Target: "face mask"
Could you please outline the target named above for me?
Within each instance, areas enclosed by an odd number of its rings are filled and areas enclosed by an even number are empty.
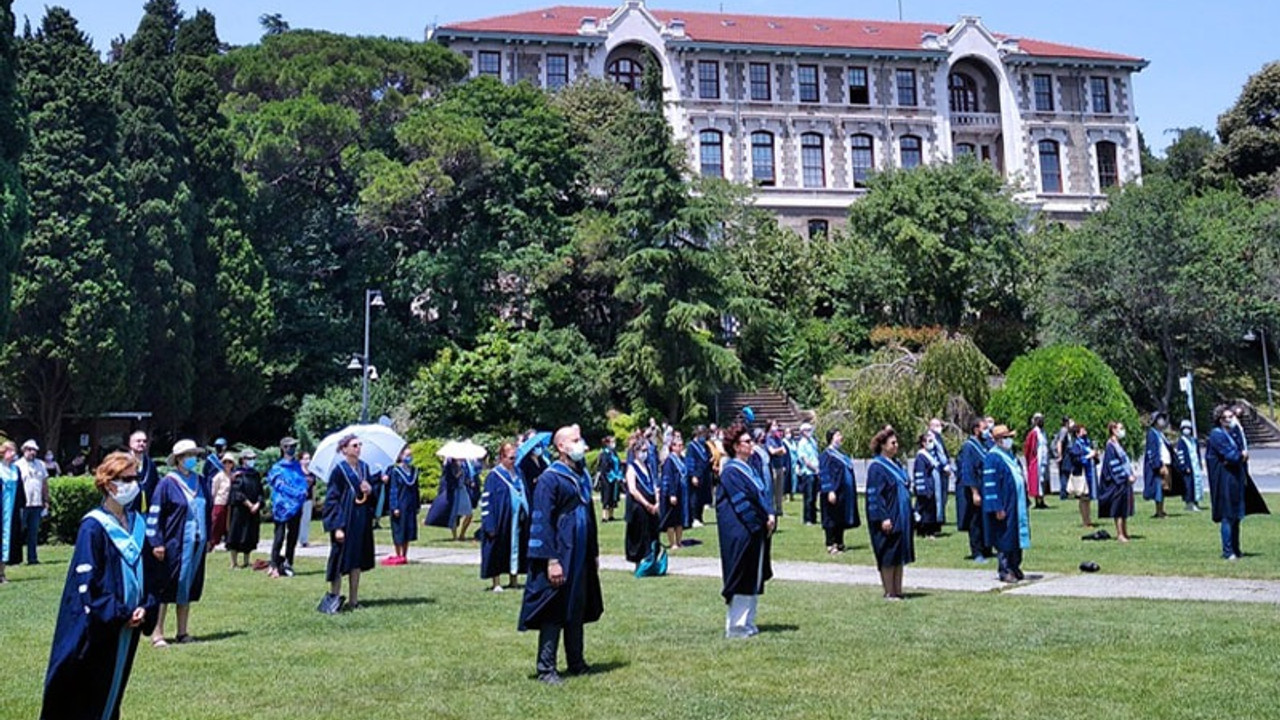
[[[413,463],[413,459],[412,455],[407,455],[403,457],[403,463],[407,466],[411,466]]]
[[[198,463],[198,458],[189,456],[182,461],[183,468],[190,472],[194,472],[196,470]]]
[[[636,458],[641,461],[647,460],[648,454],[647,450],[641,450],[636,453]]]
[[[139,485],[137,481],[122,482],[116,481],[116,490],[112,495],[113,499],[123,507],[126,507],[136,499],[140,491]]]
[[[1013,438],[1006,437],[1001,439],[1000,443],[1003,448],[1008,450],[1013,448]]]
[[[570,459],[576,462],[581,461],[585,456],[587,449],[586,442],[579,440],[571,446],[568,452]]]
[[[986,438],[987,439],[991,439],[992,435],[990,430],[984,430],[982,433],[982,437]]]
[[[1124,439],[1126,436],[1126,430],[1123,428],[1118,429],[1116,434],[1118,439]]]
[[[244,464],[246,468],[250,469],[254,468],[256,464],[255,460],[249,459],[251,460],[245,460]]]
[[[1182,434],[1186,436],[1191,436],[1192,432],[1193,431],[1189,428],[1186,428],[1182,429]]]
[[[283,450],[283,454],[285,457],[292,458],[296,455],[296,448],[292,447],[288,447]]]
[[[935,443],[931,440],[927,440],[924,446],[925,449],[931,451],[935,448]]]

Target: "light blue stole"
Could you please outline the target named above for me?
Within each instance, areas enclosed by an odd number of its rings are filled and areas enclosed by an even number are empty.
[[[1008,452],[1003,450],[997,453],[1011,472],[1015,482],[1018,505],[1018,512],[1019,548],[1026,549],[1031,548],[1029,525],[1028,504],[1026,490],[1026,480],[1021,467]]]
[[[0,463],[0,480],[3,486],[0,510],[0,522],[4,523],[0,531],[0,563],[7,562],[10,555],[11,543],[15,540],[11,536],[14,523],[13,516],[16,511],[16,500],[19,484],[19,477],[17,469],[11,465],[6,467]]]
[[[499,465],[495,469],[495,474],[507,485],[511,510],[509,573],[513,575],[518,574],[519,560],[519,544],[520,540],[519,523],[520,514],[522,510],[528,515],[529,506],[524,485],[520,478]]]
[[[92,519],[99,523],[119,553],[121,561],[125,608],[137,608],[142,600],[143,577],[142,551],[146,530],[146,522],[134,513],[128,513],[127,517],[133,529],[127,530],[110,514],[99,508],[91,511],[86,515],[86,519]],[[125,625],[119,632],[116,658],[111,686],[103,711],[103,720],[109,720],[118,701],[122,685],[123,675],[135,630]]]

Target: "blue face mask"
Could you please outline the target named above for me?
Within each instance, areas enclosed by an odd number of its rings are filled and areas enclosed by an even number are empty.
[[[196,470],[198,463],[198,459],[193,456],[189,456],[182,461],[182,465],[187,471],[192,472]]]
[[[405,455],[403,458],[403,463],[407,466],[412,466],[413,462],[413,458],[412,455]]]

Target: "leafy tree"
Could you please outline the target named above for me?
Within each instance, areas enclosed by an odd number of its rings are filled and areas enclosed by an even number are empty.
[[[581,148],[582,158],[580,183],[585,187],[589,201],[605,206],[617,196],[629,169],[626,163],[632,143],[632,130],[641,119],[641,108],[636,95],[614,82],[601,78],[583,78],[557,92],[551,103],[567,120],[576,145]]]
[[[1197,186],[1203,185],[1209,178],[1206,177],[1206,165],[1218,148],[1217,139],[1203,128],[1191,127],[1170,130],[1176,137],[1166,150],[1164,169],[1171,179],[1181,182],[1187,182]]]
[[[11,0],[0,0],[0,307],[9,308],[12,289],[12,278],[10,270],[17,256],[28,222],[26,196],[22,187],[18,163],[25,147],[27,138],[22,101],[17,91],[15,37],[15,21]],[[10,319],[6,312],[0,323],[0,338],[7,333]]]
[[[987,413],[1016,428],[1026,428],[1033,414],[1041,412],[1050,424],[1066,415],[1089,428],[1094,438],[1105,437],[1107,423],[1114,421],[1122,422],[1131,430],[1140,427],[1138,413],[1116,374],[1097,354],[1082,346],[1056,345],[1038,349],[1015,360],[1008,370],[1003,387],[996,391],[987,407]],[[1127,443],[1132,451],[1141,441],[1141,433],[1131,432]]]
[[[116,109],[106,71],[89,40],[66,9],[51,8],[33,35],[28,31],[20,46],[21,88],[30,112],[31,145],[21,164],[23,182],[29,189],[34,225],[24,243],[15,282],[12,335],[4,351],[5,377],[12,383],[10,393],[37,425],[47,447],[58,447],[62,415],[68,412],[92,413],[121,408],[118,403],[131,396],[129,339],[134,300],[127,284],[129,256],[119,226],[121,182],[118,166]]]
[[[359,421],[362,399],[362,389],[357,372],[355,380],[346,379],[303,397],[295,414],[293,431],[303,447],[314,447],[326,436]],[[384,415],[392,419],[391,427],[406,438],[414,432],[415,424],[408,410],[406,385],[396,375],[386,374],[370,385],[369,416],[375,420]]]
[[[1212,165],[1215,170],[1237,179],[1241,187],[1249,196],[1258,197],[1275,193],[1280,179],[1276,172],[1280,165],[1280,62],[1271,62],[1249,78],[1235,104],[1219,117],[1217,129],[1222,148],[1214,157]]]
[[[270,36],[282,34],[290,30],[290,26],[281,13],[273,13],[259,15],[259,23],[263,29],[264,36]]]
[[[1206,362],[1234,345],[1243,331],[1274,311],[1266,279],[1274,211],[1266,205],[1255,206],[1234,190],[1213,190],[1194,196],[1186,185],[1157,176],[1141,185],[1129,185],[1112,197],[1109,207],[1044,251],[1045,271],[1037,303],[1049,342],[1080,343],[1095,350],[1120,376],[1132,395],[1159,408],[1168,409],[1185,368]]]
[[[137,362],[136,378],[141,406],[152,411],[160,427],[173,427],[191,417],[196,348],[192,325],[195,308],[196,282],[190,235],[194,208],[188,182],[189,176],[172,90],[176,80],[174,48],[181,15],[174,0],[148,0],[137,30],[123,48],[123,57],[113,72],[119,90],[120,148],[125,194],[121,221],[131,243],[132,273],[129,282],[136,296],[134,323],[144,333],[140,342],[129,342]]]

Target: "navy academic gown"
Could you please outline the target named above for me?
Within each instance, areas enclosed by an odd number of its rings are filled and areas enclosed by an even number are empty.
[[[1030,547],[1029,515],[1027,511],[1025,476],[1015,476],[1023,472],[1010,452],[998,446],[990,451],[984,461],[983,509],[990,529],[990,540],[995,548],[1005,554]],[[1002,510],[1006,516],[1003,520],[997,519],[996,514]]]
[[[244,503],[261,503],[263,499],[263,488],[260,474],[254,468],[240,467],[235,470],[231,484],[228,500],[228,525],[226,547],[231,551],[244,553],[255,551],[260,541],[261,513],[251,513]]]
[[[370,571],[375,565],[375,550],[372,524],[377,494],[373,492],[361,497],[360,484],[367,481],[373,489],[368,465],[361,460],[355,469],[344,459],[338,459],[330,473],[322,514],[324,530],[330,534],[330,553],[326,573],[326,581],[332,582],[354,570]],[[332,536],[340,528],[344,533],[344,541],[340,543]]]
[[[137,513],[128,513],[131,541],[130,553],[138,551],[129,561],[139,579],[136,602],[127,602],[122,554],[99,521],[87,515],[81,522],[62,595],[45,683],[41,720],[97,720],[118,718],[121,701],[129,678],[140,635],[152,633],[156,620],[158,602],[148,575],[156,566],[149,561],[152,547],[145,540],[146,517]],[[128,629],[127,624],[136,607],[142,607],[147,615],[139,628]]]
[[[861,523],[853,463],[851,459],[835,448],[829,447],[819,456],[819,475],[821,486],[821,495],[820,499],[822,528],[827,529],[846,529],[859,527]],[[835,504],[828,503],[828,495],[833,492],[837,495]]]
[[[1164,491],[1159,472],[1162,466],[1161,447],[1169,447],[1161,431],[1151,426],[1146,433],[1143,467],[1143,496],[1146,501],[1164,502]],[[1172,459],[1172,452],[1171,447],[1169,454]]]
[[[946,497],[945,480],[943,476],[943,467],[938,464],[936,455],[926,451],[917,452],[913,465],[914,490],[916,501],[914,510],[919,518],[918,522],[923,532],[931,530],[935,531],[945,523],[945,507]]]
[[[1226,520],[1241,520],[1245,515],[1245,487],[1247,480],[1247,472],[1243,459],[1240,445],[1233,436],[1221,427],[1216,427],[1209,433],[1205,458],[1210,488],[1212,517],[1214,523]]]
[[[906,565],[914,561],[913,517],[907,471],[893,460],[877,455],[868,465],[866,496],[866,512],[871,543],[879,568]],[[891,530],[887,533],[883,531],[882,524],[885,519],[892,521]]]
[[[970,436],[963,444],[958,457],[958,474],[956,495],[957,501],[957,526],[959,531],[968,531],[974,522],[981,524],[983,520],[981,507],[972,504],[970,489],[975,489],[981,493],[983,464],[987,450],[980,440]]]
[[[405,544],[418,540],[418,515],[420,508],[420,499],[418,487],[418,471],[415,467],[407,469],[398,464],[389,471],[389,493],[392,535],[394,544]],[[398,509],[399,516],[394,515]]]
[[[1259,514],[1271,514],[1264,499],[1251,478],[1248,459],[1244,458],[1242,462],[1244,474],[1244,512],[1245,516]],[[1237,423],[1228,431],[1242,452],[1248,452],[1248,443],[1241,425]]]
[[[672,528],[687,528],[691,526],[689,507],[689,496],[687,480],[687,468],[685,460],[672,452],[663,463],[660,482],[659,529],[664,530]],[[674,495],[677,504],[672,505],[670,501]]]
[[[720,548],[723,586],[722,594],[727,604],[734,595],[762,595],[766,582],[772,577],[770,556],[771,544],[766,523],[774,505],[771,486],[752,466],[737,459],[729,459],[722,465],[716,510],[717,526]]]
[[[499,465],[493,468],[486,479],[480,501],[481,519],[481,578],[493,578],[505,573],[513,575],[528,572],[528,548],[530,536],[530,514],[527,495],[522,481],[517,474]]]
[[[688,447],[686,452],[690,479],[697,478],[698,482],[697,487],[690,487],[690,498],[696,510],[713,503],[713,495],[710,468],[710,452],[706,444],[706,440],[701,438],[695,438]]]
[[[453,462],[446,459],[436,497],[430,504],[425,520],[427,526],[453,529],[457,504],[461,493],[467,492],[463,485],[463,470]]]
[[[660,529],[659,522],[661,511],[656,515],[650,514],[644,506],[636,502],[628,490],[624,514],[625,525],[624,544],[624,553],[629,562],[637,563],[644,559],[652,549],[653,543],[659,541]],[[648,463],[640,463],[632,459],[629,464],[636,477],[636,486],[641,495],[650,503],[658,502],[657,495],[658,489],[653,478],[648,475]]]
[[[766,482],[771,484],[771,457],[768,453],[763,444],[755,444],[747,462]],[[772,491],[770,488],[770,497],[772,497]]]
[[[1086,458],[1088,454],[1092,449],[1092,444],[1087,437],[1078,437],[1071,442],[1070,453],[1072,458],[1073,476],[1083,474],[1089,498],[1095,498],[1097,493],[1095,473],[1095,462]]]
[[[549,466],[538,479],[532,500],[529,548],[529,573],[518,623],[518,630],[539,629],[544,625],[561,626],[594,622],[600,618],[604,609],[598,567],[599,546],[590,479],[584,472],[557,461]],[[549,559],[556,559],[564,572],[564,582],[558,587],[552,586],[547,571]]]
[[[1117,443],[1108,441],[1103,458],[1098,493],[1098,515],[1103,518],[1127,518],[1133,515],[1133,495],[1132,486],[1129,480],[1132,470],[1130,460],[1123,448]],[[1157,476],[1156,484],[1160,484]]]
[[[159,482],[147,516],[147,538],[151,546],[165,546],[165,558],[156,581],[158,600],[162,603],[188,604],[199,601],[202,595],[205,573],[205,561],[212,510],[211,494],[209,488],[199,476],[193,473],[184,479],[176,471],[168,474]]]
[[[157,467],[150,457],[145,454],[141,458],[139,468],[139,481],[141,492],[141,496],[133,502],[137,510],[145,512],[148,508],[160,479]]]

